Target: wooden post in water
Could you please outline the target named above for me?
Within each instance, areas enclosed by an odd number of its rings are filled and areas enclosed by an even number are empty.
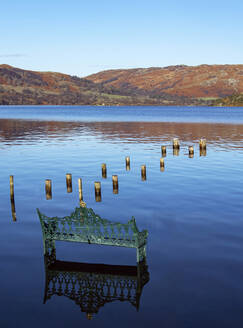
[[[130,171],[130,158],[128,155],[125,159],[126,165],[126,171]]]
[[[200,139],[199,144],[200,156],[206,156],[206,139]]]
[[[14,199],[14,182],[12,174],[10,177],[10,193],[11,209],[13,221],[16,221],[17,220],[16,217],[15,200]]]
[[[201,150],[206,150],[206,139],[200,139],[199,144],[200,151]]]
[[[146,181],[146,165],[142,165],[141,168],[141,177],[142,181]]]
[[[179,150],[180,149],[180,145],[179,140],[178,138],[174,138],[173,141],[173,149],[178,149]]]
[[[114,194],[118,194],[118,176],[116,175],[112,175],[113,188],[113,192]]]
[[[95,198],[96,202],[101,202],[101,183],[99,182],[94,182],[95,188]]]
[[[13,198],[14,198],[14,182],[12,174],[10,177],[10,197]]]
[[[160,158],[160,171],[163,172],[164,170],[164,158]]]
[[[45,182],[45,186],[46,198],[47,200],[51,200],[52,198],[52,183],[50,179],[46,179]]]
[[[102,178],[105,178],[106,180],[107,176],[107,168],[105,163],[103,163],[102,166]]]
[[[173,156],[179,156],[179,152],[180,150],[178,148],[176,149],[173,148]]]
[[[166,157],[166,146],[161,146],[161,151],[162,157]]]
[[[72,174],[66,174],[66,181],[67,193],[72,193]]]
[[[82,184],[82,180],[80,177],[78,180],[79,195],[80,206],[82,204],[83,198]]]
[[[194,150],[193,146],[189,146],[188,151],[189,149],[189,158],[193,158],[194,154]]]

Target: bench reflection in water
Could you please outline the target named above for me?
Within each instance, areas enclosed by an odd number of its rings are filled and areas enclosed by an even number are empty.
[[[101,218],[90,209],[84,207],[76,208],[71,215],[63,218],[53,217],[49,218],[37,210],[41,223],[43,238],[46,279],[44,303],[54,295],[65,296],[75,301],[76,304],[80,306],[82,312],[86,313],[89,319],[98,312],[99,308],[110,302],[117,301],[128,301],[138,309],[143,286],[149,281],[149,277],[148,268],[146,262],[146,245],[148,232],[145,230],[139,233],[134,217],[127,224],[114,222]],[[55,241],[68,241],[83,242],[95,244],[137,248],[137,265],[133,266],[78,263],[74,262],[60,261],[56,259],[56,252]]]

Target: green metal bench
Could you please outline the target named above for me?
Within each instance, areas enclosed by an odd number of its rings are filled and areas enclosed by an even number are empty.
[[[116,246],[134,248],[136,248],[137,254],[137,262],[143,262],[146,258],[146,247],[148,232],[147,230],[139,231],[136,225],[136,222],[134,217],[126,223],[118,223],[103,219],[90,208],[82,207],[78,207],[71,215],[62,218],[54,217],[48,217],[42,213],[37,209],[42,229],[43,236],[44,252],[45,255],[49,255],[55,251],[55,241],[62,241],[79,242],[92,244]]]

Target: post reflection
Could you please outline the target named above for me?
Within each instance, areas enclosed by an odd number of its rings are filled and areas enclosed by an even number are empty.
[[[178,148],[173,148],[173,156],[179,156],[180,149]]]
[[[12,218],[14,222],[17,220],[16,215],[15,203],[14,194],[14,178],[11,174],[10,179],[10,196],[11,208]]]
[[[16,212],[15,204],[14,195],[12,195],[10,196],[11,208],[12,218],[14,222],[17,221]]]
[[[46,216],[37,210],[42,228],[44,251],[44,258],[46,279],[44,297],[44,304],[54,295],[65,296],[71,299],[80,307],[81,311],[86,313],[87,318],[90,319],[107,303],[118,301],[127,301],[138,310],[143,287],[149,280],[148,267],[146,261],[146,247],[148,234],[147,230],[139,231],[133,218],[125,224],[110,221],[101,218],[90,209],[86,208],[84,204],[83,207],[76,208],[70,216],[62,218],[53,217],[51,218]],[[136,248],[137,252],[137,265],[135,266],[83,263],[60,261],[56,259],[56,254],[55,241],[73,241],[83,243],[118,246]]]
[[[200,156],[206,156],[207,152],[206,149],[200,149]]]

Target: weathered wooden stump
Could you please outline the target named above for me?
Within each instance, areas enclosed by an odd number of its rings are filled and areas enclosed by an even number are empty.
[[[180,145],[179,140],[178,138],[174,138],[173,141],[173,149],[180,149]]]
[[[107,168],[105,163],[103,163],[102,166],[102,178],[105,178],[106,180],[107,176]]]
[[[206,139],[200,139],[199,144],[200,151],[201,150],[206,150]]]
[[[112,175],[113,188],[113,192],[114,194],[118,194],[118,176],[116,175]]]
[[[162,157],[166,157],[166,146],[161,146],[161,151]]]
[[[95,188],[95,198],[96,202],[101,202],[101,183],[99,182],[94,182]]]
[[[126,165],[126,171],[130,171],[130,158],[128,155],[125,159]]]
[[[45,186],[46,198],[47,200],[51,200],[52,198],[52,181],[50,179],[46,179],[45,182]]]
[[[142,181],[146,181],[146,165],[142,165],[141,168],[141,177]]]
[[[72,174],[66,174],[66,181],[67,193],[72,193]]]
[[[78,182],[79,194],[79,198],[80,204],[82,204],[83,198],[82,182],[82,181],[81,177],[80,179],[79,177]]]
[[[193,158],[194,154],[194,147],[193,146],[189,146],[188,151],[189,149],[189,158]]]
[[[160,158],[160,171],[163,172],[164,170],[164,166],[165,166],[164,162],[164,158]]]

